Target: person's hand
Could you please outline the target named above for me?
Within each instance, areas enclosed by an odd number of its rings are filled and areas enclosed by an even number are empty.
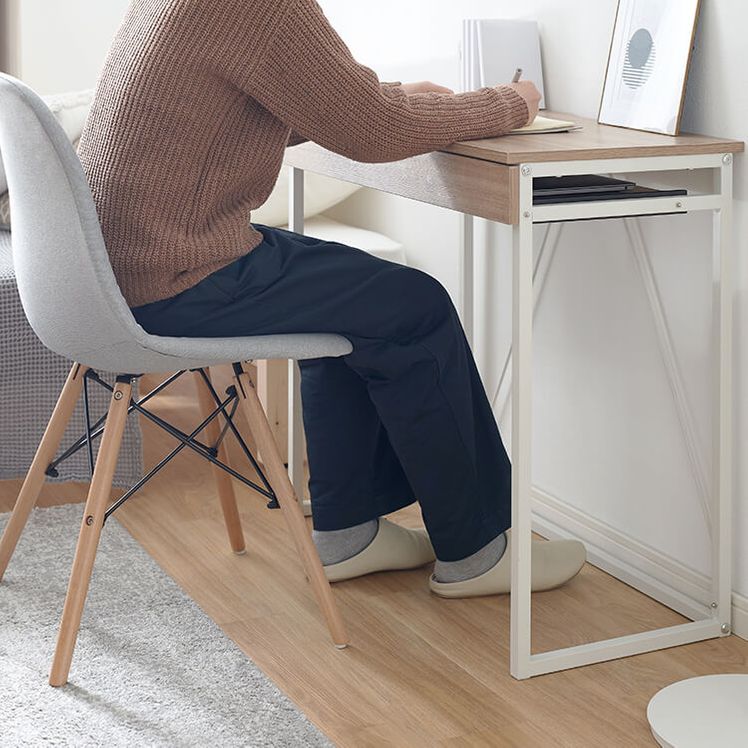
[[[437,93],[454,94],[453,90],[439,85],[429,81],[419,81],[421,82],[404,83],[401,87],[405,92],[406,94],[425,93],[433,92]]]
[[[534,83],[527,81],[519,81],[521,82],[505,84],[511,88],[523,98],[527,104],[529,112],[529,119],[527,124],[532,123],[538,114],[541,95]]]

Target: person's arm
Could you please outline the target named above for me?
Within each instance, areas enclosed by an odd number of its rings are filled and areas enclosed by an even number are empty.
[[[473,92],[450,94],[432,92],[407,95],[401,86],[381,84],[373,70],[357,62],[346,45],[331,26],[316,0],[286,0],[273,30],[256,62],[246,69],[237,83],[298,135],[355,160],[369,162],[393,161],[442,148],[456,141],[500,135],[527,123],[530,111],[524,98],[509,87],[485,87]]]
[[[299,134],[291,129],[289,133],[289,137],[287,143],[287,147],[291,147],[297,145],[307,142],[309,142],[309,138]],[[401,86],[402,82],[399,81],[395,82],[382,82],[381,85],[384,86]]]

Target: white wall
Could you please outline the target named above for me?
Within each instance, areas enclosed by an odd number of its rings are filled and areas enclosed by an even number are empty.
[[[537,316],[536,335],[534,478],[539,488],[630,537],[704,573],[710,573],[709,544],[703,511],[665,372],[647,300],[622,222],[573,224],[564,230]],[[376,69],[386,79],[430,79],[456,87],[459,77],[458,45],[461,17],[536,17],[541,25],[547,94],[550,108],[595,117],[597,112],[617,0],[465,0],[459,4],[441,0],[412,0],[407,5],[385,0],[365,10],[340,0],[323,0],[322,5],[360,60]],[[646,219],[642,224],[696,423],[697,444],[706,466],[710,469],[710,223],[703,217]],[[686,130],[745,139],[748,108],[743,59],[748,7],[739,0],[705,0],[684,123]],[[406,243],[411,262],[437,275],[456,295],[458,223],[454,214],[365,191],[334,211],[361,224],[387,232]],[[736,590],[748,594],[748,514],[743,507],[748,477],[745,462],[748,395],[744,384],[747,352],[742,340],[748,328],[746,301],[746,232],[748,179],[741,156],[736,171],[738,266],[736,394]],[[490,315],[478,323],[478,348],[488,390],[493,392],[508,343],[511,260],[507,232],[491,229],[481,246],[486,279],[479,300],[489,297]]]
[[[20,69],[13,71],[43,95],[93,87],[112,38],[128,4],[128,0],[70,0],[54,2],[47,0],[5,0],[13,5],[19,28],[17,34]]]
[[[709,571],[709,546],[698,496],[660,356],[647,302],[622,224],[574,224],[564,231],[537,318],[534,476],[539,487],[602,522],[705,573]],[[617,0],[463,0],[459,4],[446,0],[382,0],[369,4],[320,0],[326,12],[361,61],[377,70],[383,79],[431,79],[457,88],[459,78],[458,45],[462,17],[535,17],[541,22],[548,102],[551,108],[594,117],[598,105]],[[644,230],[696,420],[699,448],[709,466],[709,225],[702,218],[648,219]],[[126,6],[126,0],[72,0],[64,4],[38,0],[23,0],[23,78],[44,93],[92,86],[110,39]],[[741,0],[705,0],[685,119],[686,129],[745,139],[748,103],[742,72],[747,8]],[[433,273],[456,293],[458,224],[455,214],[363,190],[334,212],[338,216],[388,233],[407,244],[410,262]],[[737,163],[738,306],[736,384],[737,452],[736,589],[748,594],[748,514],[743,508],[748,471],[740,457],[747,450],[748,396],[744,383],[748,352],[742,340],[748,328],[745,251],[747,178],[742,156]],[[490,313],[477,321],[477,345],[489,392],[494,388],[508,341],[510,256],[506,230],[480,226],[479,262],[485,267],[485,283],[478,289],[479,303],[488,296]]]

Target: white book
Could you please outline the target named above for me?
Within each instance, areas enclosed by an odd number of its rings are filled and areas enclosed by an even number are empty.
[[[477,54],[477,19],[465,19],[463,22],[463,33],[461,49],[461,71],[462,91],[468,91],[475,90],[483,85],[480,81],[480,66]]]
[[[464,90],[474,90],[483,86],[493,86],[511,82],[517,68],[523,69],[523,79],[534,82],[542,94],[540,108],[545,109],[545,97],[539,31],[537,22],[528,20],[488,19],[464,19],[463,24],[463,33],[462,78]]]

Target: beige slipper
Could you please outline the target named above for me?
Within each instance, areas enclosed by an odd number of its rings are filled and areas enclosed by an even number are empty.
[[[581,542],[573,540],[541,541],[533,539],[531,558],[531,591],[548,590],[562,585],[574,577],[582,568],[586,560],[585,546]],[[511,586],[511,530],[506,530],[507,544],[506,549],[499,562],[485,573],[467,580],[449,583],[437,582],[432,574],[429,583],[431,591],[442,597],[451,598],[465,598],[509,593]]]
[[[325,573],[330,583],[353,578],[376,572],[417,568],[435,560],[435,555],[426,531],[422,529],[411,530],[383,519],[379,519],[377,533],[369,545],[352,557],[339,563],[324,566]]]

